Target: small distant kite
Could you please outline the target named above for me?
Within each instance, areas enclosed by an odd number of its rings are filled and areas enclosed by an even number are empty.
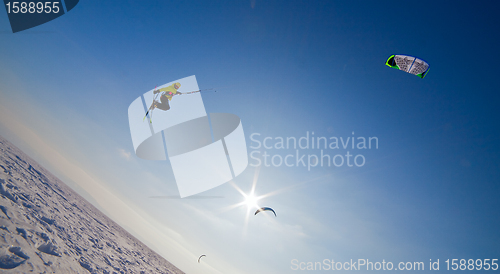
[[[272,208],[268,207],[264,207],[260,208],[256,211],[254,215],[255,215],[260,212],[265,211],[271,211],[273,212],[275,216],[277,216],[275,212]]]
[[[198,263],[200,263],[200,259],[203,257],[206,257],[206,255],[202,254],[204,255],[201,255],[198,259]]]
[[[404,55],[393,55],[386,61],[386,65],[390,67],[404,71],[408,73],[413,74],[419,77],[423,79],[429,70],[429,64],[423,60],[415,57]]]

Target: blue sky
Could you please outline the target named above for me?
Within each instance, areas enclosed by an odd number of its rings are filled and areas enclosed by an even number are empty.
[[[500,177],[498,105],[499,101],[496,65],[500,60],[498,52],[498,3],[491,1],[417,2],[383,1],[254,1],[82,1],[66,15],[38,27],[12,35],[6,12],[0,15],[0,103],[2,114],[0,133],[37,160],[170,261],[188,273],[293,273],[291,260],[308,261],[364,259],[395,262],[441,260],[441,270],[446,259],[479,259],[498,258]],[[133,100],[153,87],[195,74],[200,88],[217,88],[219,92],[202,95],[207,112],[234,113],[241,117],[250,153],[251,133],[260,133],[262,137],[303,137],[307,132],[326,137],[377,136],[379,149],[350,151],[365,156],[366,164],[361,167],[316,168],[292,167],[250,167],[233,181],[209,191],[203,195],[225,197],[213,199],[155,199],[150,196],[176,196],[178,192],[169,163],[145,161],[135,157],[128,127],[127,108]],[[243,200],[234,185],[249,193],[257,172],[256,194],[279,193],[258,202],[276,209],[278,218],[253,216],[246,221],[246,207],[226,208]],[[384,66],[391,54],[409,54],[426,60],[432,68],[424,79]],[[124,212],[105,202],[106,192],[128,207]],[[285,156],[296,151],[271,149],[268,154]],[[195,263],[198,254],[208,254],[202,265]],[[318,155],[318,149],[299,152]],[[81,179],[83,171],[93,183]]]

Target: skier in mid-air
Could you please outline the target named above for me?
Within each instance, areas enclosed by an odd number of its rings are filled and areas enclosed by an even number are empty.
[[[166,111],[170,109],[169,101],[174,97],[172,96],[184,94],[178,91],[179,87],[180,89],[181,84],[177,82],[177,83],[171,85],[167,87],[156,90],[156,88],[155,88],[153,97],[154,96],[155,96],[151,105],[143,119],[143,120],[150,114],[150,121],[151,123],[152,113],[155,108],[157,108]],[[159,101],[156,100],[157,94],[160,94],[158,93],[162,93],[160,97]]]
[[[198,90],[187,92],[182,93],[178,91],[181,85],[179,82],[178,82],[166,87],[156,90],[156,87],[153,92],[154,96],[153,101],[151,105],[143,119],[144,120],[149,114],[150,122],[151,122],[152,111],[156,108],[166,111],[170,109],[169,101],[173,100],[171,99],[176,95],[188,94],[192,94],[204,91],[209,91],[213,90],[216,92],[213,88],[209,89],[202,90]],[[161,93],[159,100],[156,99],[159,93]]]
[[[154,100],[153,102],[152,109],[157,108],[166,111],[170,109],[169,101],[171,101],[174,95],[180,95],[184,94],[180,92],[177,90],[180,88],[181,84],[177,82],[167,87],[159,89],[154,91],[154,94],[162,93],[160,97],[160,101],[158,101]]]

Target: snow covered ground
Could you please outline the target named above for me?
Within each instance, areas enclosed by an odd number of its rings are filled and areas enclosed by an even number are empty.
[[[127,232],[21,151],[0,136],[0,272],[7,273],[184,273],[178,269]]]

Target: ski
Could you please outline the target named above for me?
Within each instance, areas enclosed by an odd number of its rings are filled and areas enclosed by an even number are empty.
[[[143,121],[144,121],[148,114],[151,112],[150,119],[150,123],[152,123],[151,118],[152,120],[152,110],[154,110],[154,104],[157,98],[159,93],[157,93],[157,94],[153,96],[153,101],[151,105],[145,115],[143,119]],[[155,88],[153,92],[153,95],[156,90],[157,86],[155,86]]]

